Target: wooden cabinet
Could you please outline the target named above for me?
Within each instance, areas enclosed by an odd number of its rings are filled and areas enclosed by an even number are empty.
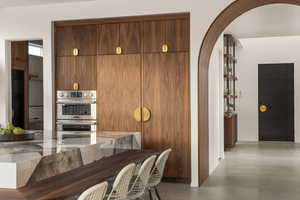
[[[17,42],[12,42],[11,45],[11,62],[12,60],[11,67],[14,69],[20,70],[24,70],[28,68],[28,41],[19,41]]]
[[[89,55],[96,55],[97,53],[97,42],[96,44],[97,36],[97,25],[80,25],[76,26],[71,26],[57,27],[55,32],[56,34],[56,41],[55,45],[56,49],[56,55],[59,56],[71,56],[73,55],[73,51],[74,49],[78,49],[78,55],[84,56]]]
[[[57,57],[56,66],[56,90],[73,90],[73,83],[79,83],[79,90],[96,90],[97,84],[96,56],[67,56],[63,57]]]
[[[175,20],[154,21],[150,21],[144,22],[143,29],[144,41],[144,50],[143,48],[144,53],[148,53],[163,52],[163,45],[167,45],[168,49],[168,52],[174,52],[189,51],[189,21],[186,19],[173,19]]]
[[[97,90],[98,102],[98,112],[97,116],[99,125],[98,130],[115,131],[141,131],[141,122],[137,122],[134,118],[134,109],[141,107],[141,54],[132,54],[130,55],[114,55],[98,56],[97,68],[98,84]]]
[[[98,32],[98,54],[103,55],[127,54],[133,54],[140,53],[141,51],[141,27],[140,22],[132,22],[128,23],[106,24],[99,25]],[[121,48],[121,52],[120,53],[116,53],[116,48],[119,48],[117,47]]]
[[[237,114],[234,114],[230,116],[225,116],[224,119],[224,146],[225,150],[227,150],[234,147],[237,141],[237,121],[238,119]]]
[[[97,25],[81,25],[89,23],[89,19],[81,21],[78,26],[74,26],[75,22],[70,23],[69,27],[66,22],[59,22],[60,26],[56,27],[56,44],[57,50],[56,76],[57,90],[71,90],[74,82],[79,82],[79,89],[97,89],[97,109],[98,131],[138,131],[142,133],[142,148],[162,151],[168,148],[172,148],[172,152],[166,167],[165,176],[169,180],[189,183],[191,178],[190,135],[190,105],[189,82],[189,19],[187,14],[121,18],[92,20],[92,23]],[[151,118],[143,122],[143,113],[137,116],[142,118],[137,121],[134,114],[136,110],[141,111],[142,107],[150,109]],[[78,42],[76,38],[80,38],[84,33],[88,35],[85,44]],[[72,56],[72,50],[75,46],[80,47],[78,56]],[[96,45],[96,56],[81,56],[81,52],[88,55],[94,51]],[[167,45],[167,51],[163,52],[163,45]],[[115,51],[119,46],[121,51]],[[94,34],[98,34],[96,40]]]
[[[190,176],[190,136],[189,119],[190,115],[189,92],[189,53],[173,53],[165,54],[162,53],[158,54],[144,54],[143,93],[143,106],[147,108],[151,111],[151,119],[148,121],[143,123],[143,148],[148,149],[154,149],[160,151],[164,150],[171,147],[173,151],[170,156],[166,169],[165,177],[184,181],[188,183]]]

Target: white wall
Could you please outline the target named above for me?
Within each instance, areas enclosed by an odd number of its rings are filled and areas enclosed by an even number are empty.
[[[238,51],[237,60],[238,60],[237,67],[237,75],[240,79],[237,83],[237,91],[241,91],[242,97],[237,100],[238,122],[238,141],[258,141],[258,68],[258,64],[279,63],[295,63],[294,75],[295,77],[295,142],[300,142],[300,103],[299,105],[300,97],[300,58],[299,54],[300,50],[300,36],[293,36],[291,37],[280,37],[264,38],[242,39],[240,40],[243,46],[243,48]]]
[[[222,35],[217,42],[212,53],[209,69],[209,129],[209,153],[210,151],[209,158],[209,172],[210,174],[215,170],[219,163],[222,158],[224,158],[224,99],[223,101],[224,93],[224,62],[224,51],[223,53],[224,48],[223,35]]]
[[[6,49],[6,40],[39,39],[43,39],[44,43],[44,104],[45,108],[44,113],[44,129],[52,129],[54,117],[54,97],[53,93],[54,89],[54,80],[53,53],[52,26],[51,22],[57,20],[97,18],[123,16],[169,13],[176,12],[191,12],[191,96],[191,119],[192,173],[192,186],[198,185],[198,142],[197,83],[197,68],[199,51],[202,40],[210,25],[219,13],[234,0],[208,0],[210,1],[183,0],[153,0],[149,1],[133,0],[95,0],[95,1],[80,3],[68,3],[51,5],[13,8],[1,9],[0,14],[0,81],[1,79],[0,90],[2,94],[0,97],[0,123],[6,123],[9,119],[9,82],[7,79],[10,70],[10,66]]]

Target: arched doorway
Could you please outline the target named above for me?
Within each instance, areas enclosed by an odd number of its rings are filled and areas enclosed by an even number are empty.
[[[198,122],[198,138],[199,154],[198,152],[199,160],[199,184],[201,184],[205,181],[209,174],[208,158],[209,160],[208,131],[208,71],[211,54],[213,50],[215,44],[218,38],[228,25],[241,15],[252,9],[266,5],[273,4],[285,4],[300,5],[300,0],[237,0],[231,4],[219,14],[219,15],[211,25],[204,38],[201,47],[199,56],[198,67]]]

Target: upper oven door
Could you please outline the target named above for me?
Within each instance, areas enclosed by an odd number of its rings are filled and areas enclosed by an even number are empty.
[[[92,120],[96,120],[96,103],[75,103],[69,102],[71,103],[58,103],[57,106],[57,119],[60,120],[66,120],[79,119]]]

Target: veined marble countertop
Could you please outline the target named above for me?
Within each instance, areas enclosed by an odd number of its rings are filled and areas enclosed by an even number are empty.
[[[34,140],[29,141],[11,142],[0,142],[0,188],[18,188],[24,186],[29,182],[35,182],[54,176],[91,163],[104,157],[111,156],[124,151],[132,149],[141,149],[141,140],[140,133],[136,132],[116,132],[112,131],[102,132],[58,132],[54,135],[53,132],[45,131],[42,132],[36,131]],[[48,136],[57,135],[57,138],[48,137]]]

